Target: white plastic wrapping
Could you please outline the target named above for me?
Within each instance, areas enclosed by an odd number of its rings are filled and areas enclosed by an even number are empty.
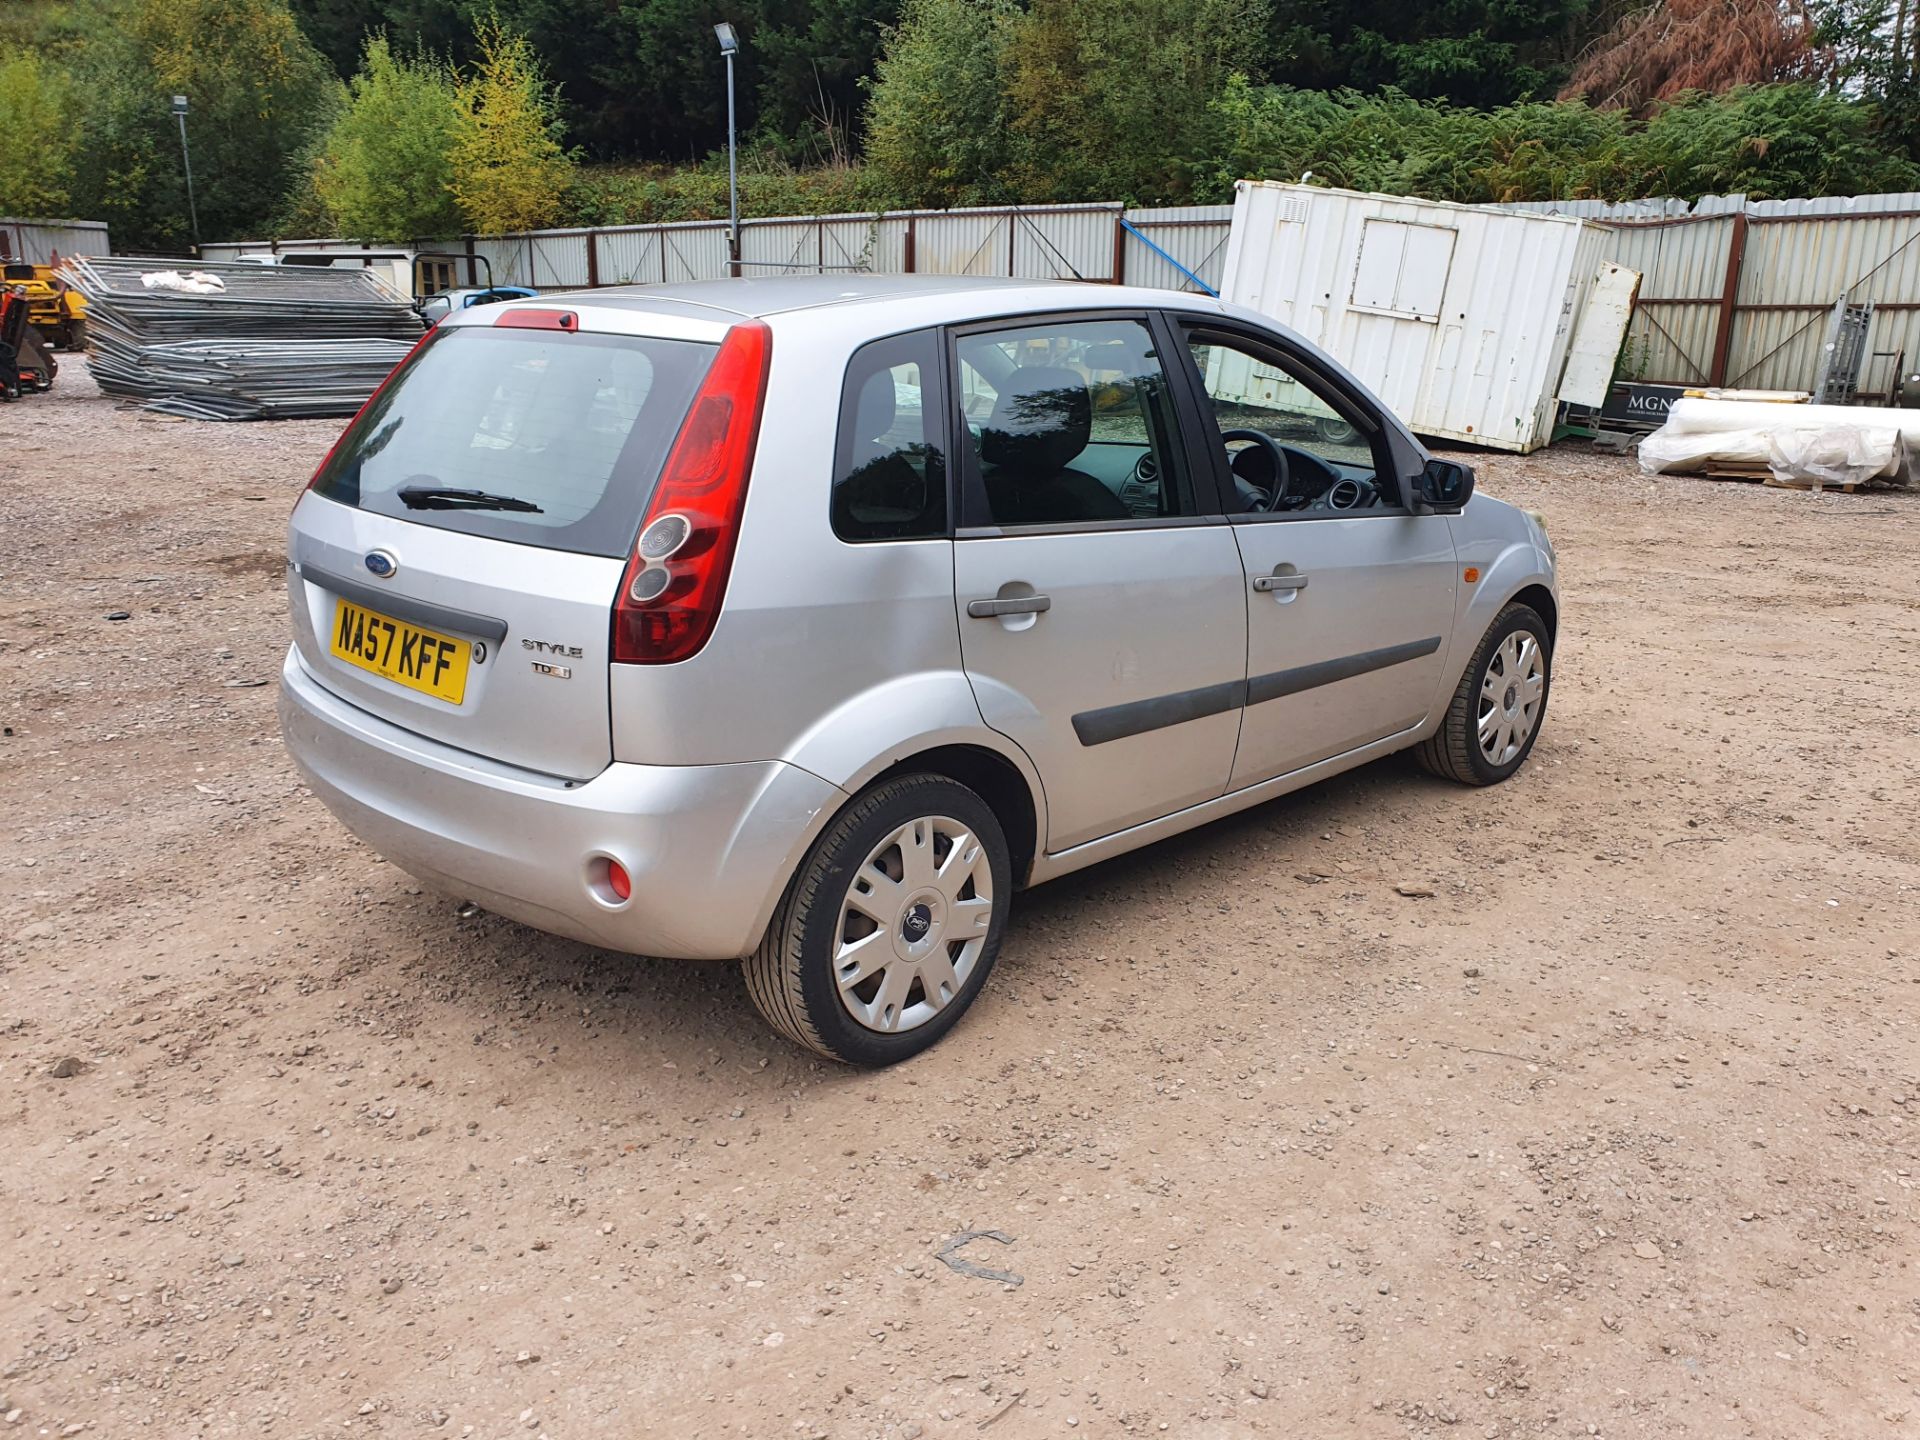
[[[1835,485],[1859,484],[1878,477],[1890,477],[1905,470],[1907,447],[1899,429],[1855,426],[1829,426],[1825,427],[1779,427],[1768,432],[1768,466],[1777,479]]]
[[[1712,463],[1767,468],[1776,479],[1800,484],[1855,485],[1878,478],[1904,485],[1913,483],[1916,453],[1920,453],[1920,411],[1700,399],[1677,400],[1665,425],[1641,441],[1638,454],[1642,468],[1651,473],[1697,473]]]
[[[1767,431],[1751,429],[1695,432],[1677,431],[1669,424],[1642,439],[1638,448],[1639,461],[1643,470],[1655,474],[1699,472],[1712,462],[1741,465],[1766,463],[1769,451]]]
[[[225,281],[217,274],[198,272],[184,274],[178,271],[145,272],[140,277],[143,287],[153,290],[168,290],[191,294],[219,294],[226,290]]]

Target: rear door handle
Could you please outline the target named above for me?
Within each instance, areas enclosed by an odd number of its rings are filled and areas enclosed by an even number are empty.
[[[1252,588],[1257,592],[1292,591],[1303,590],[1308,587],[1309,578],[1306,574],[1273,574],[1257,576],[1252,579]]]
[[[968,602],[966,609],[969,618],[992,618],[1013,615],[1044,613],[1050,609],[1052,599],[1044,594],[1034,594],[1029,596],[1006,598],[976,599]]]

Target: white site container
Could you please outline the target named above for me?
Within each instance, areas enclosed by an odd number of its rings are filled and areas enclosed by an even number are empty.
[[[1419,434],[1526,453],[1550,441],[1559,398],[1599,406],[1620,336],[1636,275],[1607,265],[1610,229],[1583,220],[1292,184],[1241,180],[1237,188],[1220,296],[1289,326],[1339,359]],[[1596,363],[1582,366],[1576,394],[1561,394],[1575,329],[1603,267],[1614,299],[1581,327],[1580,346]]]

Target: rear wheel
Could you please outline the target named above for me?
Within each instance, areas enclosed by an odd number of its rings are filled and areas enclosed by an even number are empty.
[[[1470,785],[1496,784],[1516,772],[1531,751],[1545,714],[1551,677],[1551,648],[1546,625],[1537,612],[1523,604],[1511,604],[1502,610],[1482,639],[1460,680],[1439,730],[1415,749],[1418,760],[1432,773]]]
[[[886,1066],[921,1052],[952,1028],[983,985],[997,956],[1013,881],[1005,836],[991,808],[973,790],[943,776],[919,773],[887,781],[858,796],[816,842],[791,883],[759,949],[743,963],[749,992],[762,1015],[782,1034],[824,1055],[854,1065]]]

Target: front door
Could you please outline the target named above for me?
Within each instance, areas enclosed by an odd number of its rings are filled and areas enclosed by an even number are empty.
[[[954,549],[957,608],[965,666],[986,722],[1023,747],[1040,774],[1049,814],[1044,848],[1054,853],[1219,796],[1227,788],[1239,726],[1246,648],[1245,580],[1231,528],[1197,502],[1162,361],[1172,333],[1142,314],[1081,315],[973,327],[954,336],[954,384],[967,434],[961,448],[963,511]]]
[[[1217,437],[1221,487],[1244,566],[1249,601],[1247,707],[1230,787],[1237,790],[1416,728],[1440,701],[1446,629],[1454,612],[1455,556],[1446,517],[1408,512],[1376,416],[1303,359],[1249,337],[1189,326],[1184,346]]]

